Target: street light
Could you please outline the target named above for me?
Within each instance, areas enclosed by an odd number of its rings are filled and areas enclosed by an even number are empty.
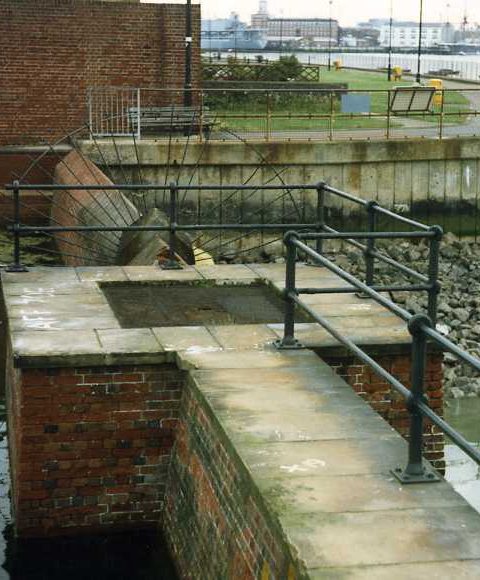
[[[333,0],[329,0],[329,28],[328,49],[328,71],[332,70],[331,69],[331,52],[332,30],[332,4]]]
[[[192,4],[191,0],[187,0],[186,5],[186,18],[185,41],[185,70],[184,93],[184,107],[191,107],[192,103]]]
[[[421,60],[422,40],[422,36],[423,14],[423,0],[420,0],[420,5],[419,28],[419,37],[418,46],[417,65],[416,82],[419,83],[421,82],[421,71],[420,73],[421,65]]]
[[[388,79],[389,83],[391,81],[392,71],[392,38],[393,16],[393,0],[390,0],[390,8],[389,31],[389,41],[388,64]]]

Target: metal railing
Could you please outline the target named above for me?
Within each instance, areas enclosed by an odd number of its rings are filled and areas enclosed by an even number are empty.
[[[480,134],[479,88],[439,89],[429,111],[396,113],[390,108],[396,89],[361,90],[340,88],[296,89],[240,88],[192,90],[192,109],[189,117],[185,117],[182,124],[175,123],[183,102],[185,91],[181,89],[168,89],[99,87],[90,89],[87,96],[88,128],[94,137],[164,138],[184,140],[193,136],[201,140],[229,141],[237,139],[248,141],[306,141],[372,139],[424,138],[439,139],[457,136],[476,136]],[[362,112],[347,112],[354,104],[346,105],[344,100],[349,97],[363,97]]]
[[[283,338],[277,342],[278,349],[302,348],[295,336],[295,310],[298,306],[360,360],[371,367],[375,373],[391,385],[395,391],[404,397],[411,417],[408,444],[408,460],[405,469],[399,467],[391,471],[402,483],[432,482],[439,480],[439,476],[423,458],[424,417],[429,420],[476,462],[480,465],[480,452],[429,407],[424,391],[427,346],[429,342],[454,355],[463,362],[480,371],[480,361],[466,352],[435,330],[433,301],[429,303],[429,314],[412,314],[380,293],[384,288],[374,286],[373,268],[364,283],[335,264],[322,253],[323,240],[348,237],[350,241],[359,244],[358,239],[366,239],[365,252],[372,258],[371,244],[382,238],[406,238],[429,239],[434,246],[430,261],[429,277],[437,295],[439,285],[435,282],[438,265],[438,246],[441,236],[441,228],[430,227],[400,217],[402,222],[417,229],[412,232],[350,232],[341,234],[326,227],[319,233],[286,232],[284,239],[287,249],[285,296],[286,305]],[[346,288],[302,288],[296,286],[296,263],[299,252],[316,264],[326,268],[348,283],[352,292],[357,292],[372,299],[407,323],[412,339],[411,390],[385,369],[349,338],[340,332],[326,319],[301,300],[301,294],[316,294],[344,292]],[[306,244],[307,240],[314,240],[317,244],[315,250]],[[367,204],[368,212],[378,211],[374,206]]]
[[[150,184],[88,185],[24,184],[17,181],[6,186],[6,190],[13,193],[14,218],[10,229],[14,237],[13,260],[9,271],[24,271],[26,267],[22,263],[21,237],[30,234],[41,234],[56,235],[63,232],[91,232],[157,231],[167,233],[169,244],[167,268],[180,267],[176,260],[177,232],[237,231],[246,234],[250,232],[285,232],[293,229],[317,232],[316,245],[317,252],[322,252],[324,239],[328,237],[352,245],[363,253],[365,261],[366,283],[379,291],[397,291],[426,292],[428,296],[428,312],[432,319],[436,320],[437,298],[439,290],[438,278],[439,245],[442,234],[441,228],[435,226],[431,228],[405,217],[396,214],[374,202],[365,200],[334,188],[323,182],[310,185],[301,184],[231,185],[180,185],[174,182],[168,185]],[[163,192],[169,196],[165,206],[168,220],[167,225],[115,225],[103,224],[71,226],[58,223],[52,225],[28,226],[21,223],[21,191],[66,192],[84,191],[90,194],[94,203],[94,192],[124,191],[133,193],[146,191]],[[282,215],[281,222],[266,223],[264,219],[248,224],[242,209],[237,222],[221,223],[220,219],[213,223],[180,223],[179,213],[182,209],[186,194],[192,192],[229,192],[228,202],[233,194],[245,192],[272,192],[275,200],[282,200],[282,196],[288,196],[294,205],[293,193],[314,192],[313,220],[300,223],[304,213],[302,209]],[[398,239],[399,237],[427,240],[430,245],[427,276],[391,258],[377,248],[375,244],[375,239]],[[361,234],[367,241],[363,245],[351,235],[339,232],[328,224],[330,208],[326,203],[326,194],[332,195],[339,200],[352,203],[367,213],[367,230]],[[412,284],[373,286],[375,262],[382,262],[394,268],[403,275],[414,280]],[[405,233],[377,231],[379,217],[392,218],[417,230]],[[252,217],[263,218],[262,213],[254,212]],[[352,291],[346,287],[342,292]],[[184,195],[179,199],[180,191]],[[104,209],[99,204],[98,209]]]

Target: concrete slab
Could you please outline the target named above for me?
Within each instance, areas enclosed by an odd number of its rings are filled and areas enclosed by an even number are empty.
[[[189,326],[186,327],[152,328],[153,333],[159,343],[165,351],[174,352],[180,352],[185,351],[197,355],[205,352],[218,351],[222,349],[219,343],[205,327],[201,326]]]
[[[29,361],[30,366],[34,366],[36,360],[41,360],[43,365],[47,366],[51,364],[57,366],[59,362],[65,366],[70,366],[73,360],[77,365],[79,360],[91,361],[93,356],[103,356],[103,349],[94,330],[80,330],[48,331],[32,331],[16,332],[13,336],[13,354],[20,361],[24,360]]]
[[[187,370],[194,369],[215,369],[219,368],[242,369],[269,368],[278,368],[300,366],[321,366],[325,364],[314,353],[305,350],[297,351],[288,355],[283,351],[272,350],[270,351],[246,351],[238,352],[227,350],[220,353],[216,352],[183,352],[179,354],[178,360],[182,368]]]
[[[100,342],[105,352],[116,354],[124,353],[126,354],[149,353],[158,353],[164,351],[151,329],[113,329],[103,330],[99,329],[97,333]]]
[[[297,514],[282,518],[282,523],[288,530],[288,535],[301,554],[308,568],[323,568],[328,575],[328,569],[333,566],[364,566],[426,562],[437,562],[443,560],[464,560],[480,558],[480,543],[478,539],[480,531],[480,516],[469,506],[422,509],[414,510],[390,510],[379,512],[347,513],[337,514],[305,514],[300,521]]]
[[[465,505],[463,499],[457,494],[452,494],[448,483],[443,482],[433,485],[420,485],[402,486],[389,472],[372,475],[348,475],[335,477],[325,476],[300,477],[290,478],[286,473],[277,478],[263,479],[259,482],[259,488],[272,506],[280,512],[294,511],[298,513],[318,513],[369,512],[418,509],[420,507],[446,508]]]
[[[274,332],[265,325],[243,325],[231,326],[216,326],[208,327],[210,332],[224,349],[247,350],[254,350],[258,349],[271,348],[272,344],[277,338]]]
[[[252,282],[260,279],[260,276],[254,274],[249,267],[241,264],[231,264],[229,265],[196,265],[195,268],[202,277],[209,280],[215,280],[216,283],[220,283],[223,281],[248,280],[252,280]]]
[[[157,266],[125,266],[123,269],[129,281],[180,281],[201,280],[202,276],[198,273],[194,267],[186,266],[181,270],[164,270]]]
[[[111,266],[113,267],[77,267],[76,269],[77,275],[80,281],[111,282],[119,282],[128,280],[127,275],[121,267]]]
[[[61,314],[53,313],[55,314],[25,314],[20,318],[11,318],[9,321],[11,331],[17,332],[33,330],[42,331],[48,330],[53,331],[71,330],[106,329],[111,329],[120,328],[120,324],[116,318],[112,313],[105,313],[103,310],[96,315],[81,317],[74,316],[68,318]]]

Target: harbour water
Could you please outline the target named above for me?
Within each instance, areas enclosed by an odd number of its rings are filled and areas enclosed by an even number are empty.
[[[433,75],[441,69],[448,69],[457,73],[448,77],[452,80],[464,80],[480,82],[480,54],[456,55],[438,55],[426,54],[421,56],[420,67],[421,74],[428,75]],[[345,53],[331,52],[330,57],[331,64],[338,59],[344,67],[374,70],[388,67],[389,53]],[[299,61],[308,64],[315,64],[328,65],[329,56],[327,52],[290,51],[286,49],[283,54],[295,54]],[[409,70],[413,73],[417,73],[417,54],[392,53],[391,61],[393,66],[399,66],[405,70]],[[260,53],[264,59],[277,60],[282,53],[265,51]],[[256,55],[252,52],[246,53],[238,52],[236,56],[254,59]]]
[[[480,467],[456,446],[449,443],[446,447],[447,470],[446,478],[455,488],[476,510],[480,512]],[[445,411],[446,419],[471,442],[480,448],[480,398],[463,398],[448,401]]]

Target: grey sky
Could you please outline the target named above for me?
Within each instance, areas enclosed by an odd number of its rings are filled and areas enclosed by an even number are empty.
[[[332,18],[338,18],[343,25],[352,25],[356,22],[376,17],[388,17],[390,9],[390,0],[332,0]],[[444,21],[448,20],[459,25],[466,10],[470,23],[480,22],[480,0],[423,0],[425,20]],[[269,12],[273,15],[281,16],[322,17],[329,18],[329,0],[268,0]],[[227,16],[233,11],[238,12],[243,20],[248,21],[252,12],[256,12],[258,5],[258,0],[201,0],[202,14],[206,18]],[[419,0],[393,0],[393,14],[395,19],[419,20]]]

